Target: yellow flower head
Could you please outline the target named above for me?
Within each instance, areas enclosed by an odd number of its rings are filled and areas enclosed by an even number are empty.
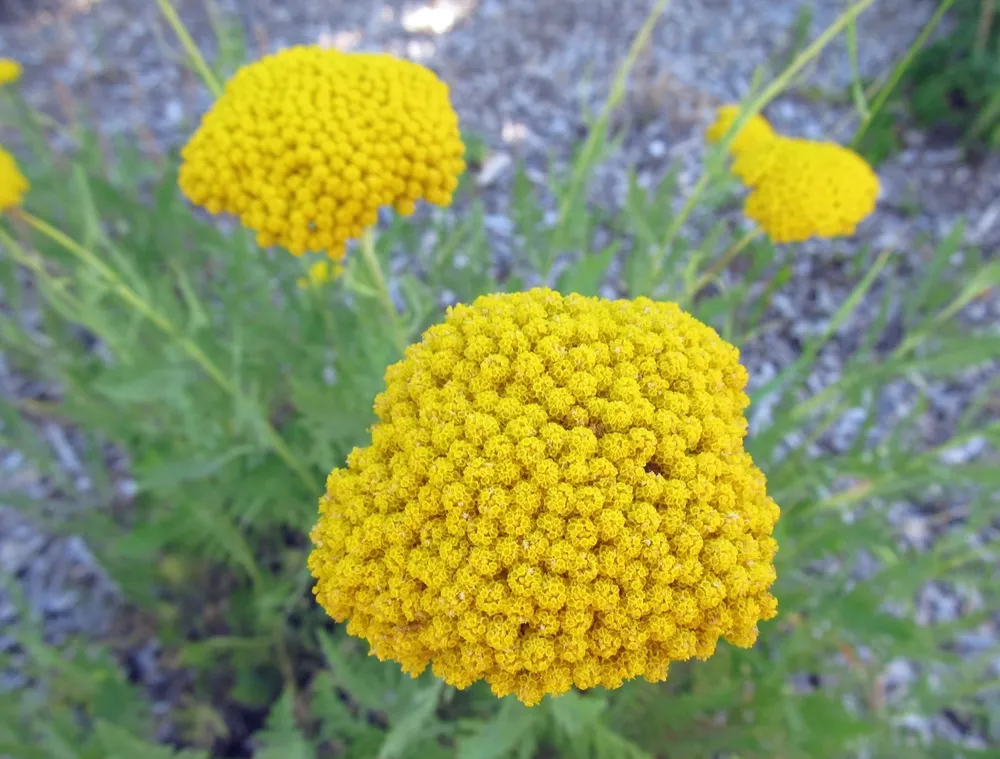
[[[765,479],[743,448],[746,373],[736,348],[674,304],[644,299],[612,301],[537,289],[525,293],[488,295],[449,310],[444,323],[431,327],[386,374],[386,390],[376,398],[370,446],[352,451],[344,468],[330,472],[309,560],[318,601],[336,621],[349,620],[348,633],[365,638],[379,659],[393,659],[414,676],[430,664],[437,675],[460,689],[485,679],[498,697],[513,693],[528,706],[576,686],[616,688],[628,679],[665,680],[670,661],[711,657],[720,637],[746,648],[757,639],[757,622],[775,617],[778,603],[768,590],[775,579],[773,528],[780,511],[765,491]]]
[[[767,120],[758,113],[751,117],[734,138],[729,147],[730,154],[738,155],[756,148],[775,138],[775,133]],[[739,105],[728,105],[718,108],[716,120],[710,125],[706,131],[705,137],[708,142],[713,143],[719,142],[732,126],[739,114]]]
[[[0,58],[0,86],[16,82],[22,76],[22,65],[13,59],[5,58]]]
[[[13,156],[0,146],[0,212],[22,205],[23,195],[29,190],[29,183],[20,171]]]
[[[342,266],[338,263],[327,260],[321,260],[311,264],[308,268],[306,277],[297,279],[297,283],[300,288],[316,287],[320,287],[338,278],[342,272]]]
[[[260,245],[279,244],[298,256],[309,250],[324,251],[335,261],[343,256],[346,243],[377,222],[378,208],[391,205],[404,215],[412,213],[420,198],[441,206],[448,206],[465,166],[457,116],[450,103],[448,87],[425,67],[384,54],[344,53],[329,48],[293,47],[244,67],[235,75],[182,152],[179,186],[189,199],[212,213],[226,212],[238,215],[246,226],[256,231]]]
[[[775,243],[801,242],[814,236],[826,238],[853,234],[859,222],[873,212],[879,191],[879,181],[871,167],[855,152],[834,143],[781,137],[758,149],[739,156],[732,169],[750,187],[755,188],[746,201],[744,214],[757,222]]]

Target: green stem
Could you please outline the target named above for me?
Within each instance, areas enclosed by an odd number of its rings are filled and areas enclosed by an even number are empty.
[[[405,353],[406,343],[405,338],[400,329],[399,317],[391,296],[387,281],[384,275],[376,253],[374,230],[368,228],[363,233],[360,239],[360,246],[363,260],[376,286],[378,297],[390,322],[396,346],[401,356]]]
[[[954,0],[942,0],[937,10],[910,47],[894,68],[886,83],[881,88],[871,104],[867,118],[862,120],[851,143],[852,147],[856,148],[865,134],[869,126],[879,113],[896,87],[918,51],[924,44],[948,10],[954,4]]]
[[[994,0],[980,0],[981,4],[979,22],[977,26],[975,41],[973,49],[975,55],[981,55],[986,52],[989,40],[995,13],[995,5]]]
[[[886,265],[893,251],[885,250],[878,257],[863,279],[858,283],[827,325],[823,333],[807,345],[797,360],[784,368],[780,374],[769,382],[765,386],[754,391],[751,395],[752,402],[756,403],[774,392],[784,390],[793,379],[803,370],[810,367],[821,349],[851,315]]]
[[[117,274],[93,253],[59,230],[27,212],[20,211],[16,214],[30,226],[54,242],[102,276],[119,298],[173,339],[201,368],[217,385],[238,402],[243,403],[244,399],[242,392],[193,341],[179,333],[168,319],[151,307],[120,279]],[[313,493],[320,492],[320,483],[304,464],[297,458],[280,434],[266,418],[261,418],[259,422],[270,447],[302,481],[308,490]]]
[[[191,62],[205,84],[217,99],[223,92],[223,88],[219,80],[208,65],[170,0],[157,0],[161,11],[181,43]]]
[[[857,26],[856,20],[852,20],[846,31],[847,45],[852,81],[852,94],[856,110],[862,120],[867,120],[869,116],[868,105],[861,80],[858,49]]]
[[[714,280],[750,243],[761,235],[762,231],[760,227],[755,226],[747,231],[742,237],[731,245],[720,259],[707,270],[682,297],[682,304],[689,304],[697,294]]]
[[[785,90],[794,77],[830,43],[843,29],[872,4],[875,0],[860,0],[844,12],[791,62],[782,73],[743,109],[715,150],[714,154],[680,211],[672,220],[654,257],[650,281],[657,282],[662,261],[680,230],[696,206],[701,196],[721,169],[727,157],[728,147],[739,132],[748,121]]]
[[[560,206],[558,221],[553,233],[552,240],[553,249],[556,253],[561,246],[571,211],[584,185],[584,181],[599,148],[604,138],[607,125],[614,110],[624,99],[628,78],[639,56],[647,44],[657,22],[669,4],[669,0],[659,0],[649,13],[642,27],[636,35],[624,60],[618,70],[611,86],[608,97],[601,109],[575,163],[567,192]]]

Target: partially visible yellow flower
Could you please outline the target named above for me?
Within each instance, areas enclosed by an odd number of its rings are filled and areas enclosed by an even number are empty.
[[[21,64],[13,59],[5,58],[0,58],[0,86],[16,82],[21,76],[23,70]]]
[[[319,287],[338,278],[341,274],[343,269],[339,263],[328,260],[321,260],[309,265],[306,277],[297,279],[297,283],[300,288],[315,287]]]
[[[744,649],[755,644],[758,622],[776,616],[773,527],[781,512],[766,492],[765,479],[744,449],[747,373],[734,346],[674,304],[640,299],[611,301],[538,289],[527,292],[482,296],[470,305],[455,306],[386,372],[386,390],[375,398],[371,445],[351,451],[346,467],[329,473],[309,560],[318,603],[351,634],[366,639],[376,657],[398,661],[414,677],[426,668],[459,689],[485,679],[499,698],[512,693],[528,706],[572,688],[617,688],[629,679],[666,680],[670,662],[711,657],[721,637]]]
[[[29,190],[29,183],[20,170],[13,156],[0,146],[0,212],[22,205],[23,195]]]
[[[244,225],[256,231],[260,245],[279,244],[297,256],[309,251],[324,251],[334,261],[343,257],[346,243],[377,222],[380,207],[390,206],[407,216],[421,199],[440,206],[448,206],[465,165],[457,115],[450,104],[448,87],[428,68],[384,54],[346,53],[315,46],[292,47],[238,70],[183,150],[179,184],[188,199],[214,213],[226,212],[238,215]]]
[[[746,187],[756,187],[764,178],[775,163],[778,156],[787,143],[787,139],[779,136],[775,137],[751,150],[747,150],[739,155],[732,161],[731,172],[741,179]]]
[[[759,114],[755,114],[743,126],[729,146],[730,153],[737,155],[756,148],[769,141],[775,137],[775,133],[767,120]],[[733,125],[739,113],[740,108],[736,105],[728,105],[718,108],[716,120],[706,130],[705,137],[708,142],[713,143],[719,142]]]
[[[758,149],[741,155],[734,163],[733,170],[753,191],[745,201],[745,215],[756,221],[774,243],[802,242],[812,237],[829,238],[854,234],[858,223],[874,211],[879,191],[879,180],[871,167],[854,151],[834,143],[781,137]]]

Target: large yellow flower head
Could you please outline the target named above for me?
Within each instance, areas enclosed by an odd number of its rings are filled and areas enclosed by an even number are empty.
[[[256,231],[260,245],[279,244],[298,256],[310,250],[324,251],[334,260],[342,258],[347,242],[377,222],[378,208],[392,205],[403,215],[411,214],[421,198],[439,206],[449,205],[465,165],[457,116],[450,103],[448,87],[428,68],[384,54],[344,53],[329,48],[293,47],[242,68],[232,79],[183,150],[179,184],[187,198],[213,213],[226,212],[238,215],[246,226]]]
[[[13,156],[0,146],[0,212],[22,205],[23,195],[29,190],[29,183],[20,170]]]
[[[729,146],[729,152],[735,155],[739,155],[749,150],[753,150],[773,139],[776,135],[768,121],[762,115],[754,114],[739,131]],[[705,138],[710,143],[719,142],[733,125],[739,113],[739,105],[728,105],[718,108],[716,120],[706,129]]]
[[[5,58],[0,58],[0,86],[16,82],[22,76],[22,65],[13,59]]]
[[[780,137],[759,148],[740,155],[733,164],[733,170],[753,191],[747,199],[744,210],[746,215],[757,222],[774,243],[802,242],[814,236],[826,238],[853,234],[861,221],[874,211],[879,191],[879,180],[871,167],[856,153],[835,143]]]
[[[416,675],[430,664],[436,674],[459,689],[485,679],[498,697],[513,693],[528,706],[572,688],[619,687],[627,678],[666,679],[670,661],[711,657],[721,636],[741,648],[756,642],[758,621],[775,617],[778,602],[768,591],[775,578],[773,529],[780,510],[765,492],[765,479],[743,448],[746,374],[736,348],[674,304],[644,299],[611,301],[538,289],[523,293],[489,295],[450,309],[443,324],[431,327],[386,374],[387,389],[377,397],[370,446],[353,450],[345,468],[331,471],[312,538],[315,548],[309,559],[318,601],[336,621],[349,620],[348,633],[367,639],[374,654]]]

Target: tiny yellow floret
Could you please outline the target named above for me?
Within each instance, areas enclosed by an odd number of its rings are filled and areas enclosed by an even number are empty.
[[[753,150],[773,139],[776,135],[768,121],[759,114],[754,114],[743,126],[730,144],[728,151],[734,155],[739,155],[749,150]],[[714,143],[719,142],[733,125],[737,118],[740,108],[736,105],[726,105],[717,109],[716,119],[707,129],[705,135],[706,142]]]
[[[2,86],[13,83],[19,80],[23,71],[21,64],[13,59],[5,58],[0,58],[0,86]]]
[[[407,216],[421,199],[440,206],[449,205],[465,165],[457,115],[450,103],[448,86],[427,68],[386,54],[348,53],[316,46],[299,46],[268,56],[237,71],[183,150],[179,184],[187,199],[213,213],[232,213],[255,232],[261,246],[278,244],[297,256],[309,251],[324,251],[333,261],[343,258],[347,242],[377,223],[379,208],[390,206]]]
[[[313,287],[320,287],[336,279],[342,274],[343,268],[339,263],[328,260],[321,260],[313,263],[308,267],[306,276],[298,279],[296,284],[302,289]]]
[[[344,467],[330,472],[311,537],[314,547],[309,559],[317,600],[331,617],[368,642],[375,656],[396,661],[414,677],[430,665],[437,676],[459,689],[484,679],[498,697],[512,694],[529,706],[573,688],[618,688],[628,679],[666,680],[670,662],[711,657],[721,637],[742,648],[755,644],[759,622],[776,616],[773,529],[780,509],[766,493],[765,478],[744,449],[747,374],[736,348],[676,305],[643,298],[614,301],[537,289],[521,293],[488,295],[449,309],[444,322],[428,329],[386,373],[386,390],[376,397],[370,446],[352,450]]]
[[[835,143],[780,137],[760,148],[740,155],[734,162],[733,171],[753,190],[746,200],[744,210],[747,217],[756,221],[774,243],[802,242],[812,237],[828,238],[852,235],[861,221],[874,211],[879,193],[879,180],[872,168],[856,152]]]
[[[29,183],[20,170],[13,156],[0,146],[0,212],[22,205],[24,194],[29,190]]]

